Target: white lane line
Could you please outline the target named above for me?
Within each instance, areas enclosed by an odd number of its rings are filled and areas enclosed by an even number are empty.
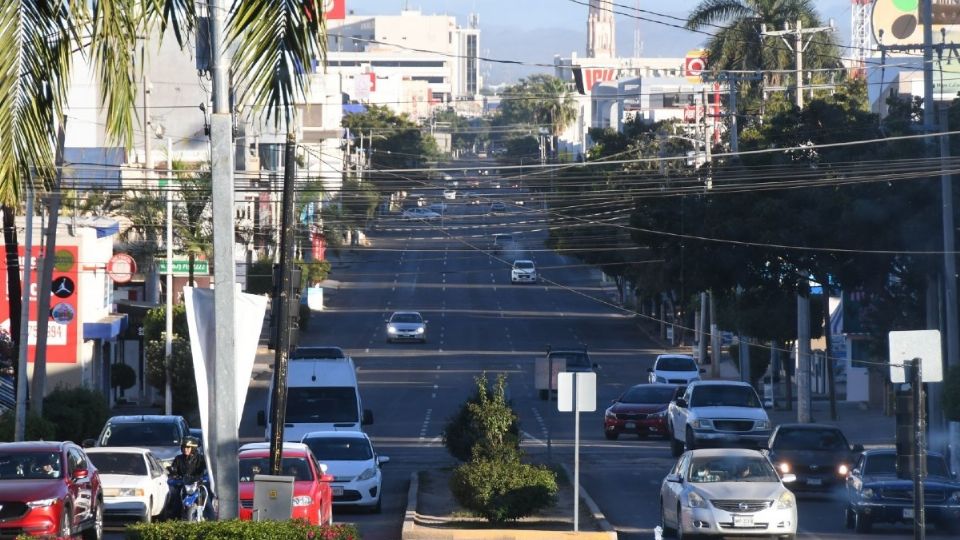
[[[543,437],[546,438],[548,437],[548,430],[546,425],[539,411],[536,407],[533,407],[532,410],[535,418],[540,428]]]
[[[435,399],[438,392],[438,384],[434,384],[433,387],[433,392],[431,397]]]
[[[369,353],[370,352],[370,348],[365,348],[365,353]]]
[[[538,446],[546,446],[546,443],[540,439],[537,438],[525,431],[521,431],[523,439],[528,440],[532,442]]]
[[[432,413],[432,409],[427,409],[424,420],[421,427],[420,431],[419,436],[420,441],[422,442],[426,436],[426,434],[431,417]]]
[[[437,370],[440,370],[441,369],[441,365],[439,363],[436,367]]]

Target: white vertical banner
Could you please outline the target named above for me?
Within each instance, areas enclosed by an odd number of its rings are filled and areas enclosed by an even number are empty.
[[[244,313],[243,317],[237,317],[236,340],[236,395],[239,403],[229,404],[216,401],[216,390],[209,388],[209,373],[213,372],[215,327],[214,306],[214,290],[184,286],[183,291],[198,397],[198,404],[201,426],[204,431],[203,445],[209,468],[211,433],[209,419],[211,406],[224,407],[234,406],[237,411],[237,431],[239,426],[258,346],[267,304],[267,297],[235,291],[236,313]]]

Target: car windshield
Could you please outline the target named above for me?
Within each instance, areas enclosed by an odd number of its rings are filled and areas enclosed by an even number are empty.
[[[566,367],[591,367],[590,359],[585,352],[555,352],[550,355],[555,361],[566,360]]]
[[[802,428],[794,429],[781,427],[778,431],[771,449],[776,450],[814,450],[837,451],[849,451],[849,446],[841,431],[834,429],[814,429]]]
[[[863,475],[878,476],[890,475],[891,476],[896,474],[896,455],[892,453],[872,454],[866,460]],[[927,454],[927,471],[929,476],[943,477],[946,478],[950,477],[949,471],[945,459],[941,456]]]
[[[691,398],[690,407],[704,407],[719,406],[742,407],[761,407],[756,394],[751,387],[736,385],[706,385],[697,387],[694,390]]]
[[[302,442],[308,446],[319,461],[365,461],[373,458],[373,452],[369,441],[363,438],[353,437],[317,437],[313,438],[305,438]]]
[[[288,391],[286,415],[286,423],[323,423],[346,422],[355,423],[359,421],[358,414],[357,394],[353,387],[289,387]]]
[[[159,447],[166,446],[179,446],[181,442],[180,435],[175,424],[171,423],[147,422],[126,422],[122,423],[111,423],[105,428],[98,446],[123,446],[146,447],[155,446]]]
[[[345,352],[338,347],[299,347],[294,350],[289,359],[341,359],[346,358]],[[302,297],[306,298],[306,294]]]
[[[283,457],[281,461],[281,475],[286,476],[293,476],[296,481],[311,481],[315,478],[306,457]],[[269,457],[244,457],[239,460],[239,472],[240,482],[252,482],[257,474],[270,474]]]
[[[768,461],[764,457],[740,456],[719,456],[705,457],[693,457],[687,478],[693,483],[742,482],[780,482],[779,477]]]
[[[528,269],[532,269],[534,268],[534,264],[532,262],[528,261],[518,261],[514,263],[514,268],[527,270]]]
[[[697,367],[692,358],[679,356],[660,357],[657,361],[656,369],[664,371],[697,371]]]
[[[391,322],[396,323],[422,323],[422,318],[419,314],[413,313],[396,313],[391,318]]]
[[[88,454],[89,459],[94,464],[101,474],[110,474],[143,476],[147,476],[147,469],[145,460],[142,454],[134,453],[107,453],[93,452]]]
[[[61,479],[62,470],[59,452],[31,452],[25,451],[23,452],[6,452],[0,453],[0,480]]]
[[[670,402],[675,395],[676,390],[673,387],[665,386],[639,385],[633,387],[623,394],[619,401],[623,403],[654,404],[666,404]]]

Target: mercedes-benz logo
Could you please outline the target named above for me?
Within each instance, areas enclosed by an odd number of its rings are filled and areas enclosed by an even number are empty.
[[[819,466],[817,465],[810,465],[810,469],[813,470],[818,470]]]
[[[744,502],[741,502],[738,504],[738,508],[743,511],[749,510],[750,506],[748,503]]]

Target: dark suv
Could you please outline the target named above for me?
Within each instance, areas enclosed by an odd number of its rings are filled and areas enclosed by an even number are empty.
[[[95,440],[89,439],[84,442],[84,446],[110,447],[123,446],[141,447],[150,449],[154,455],[164,466],[168,466],[180,452],[180,448],[183,438],[191,434],[188,423],[182,416],[170,415],[131,415],[129,416],[114,416],[107,421],[99,437]]]

